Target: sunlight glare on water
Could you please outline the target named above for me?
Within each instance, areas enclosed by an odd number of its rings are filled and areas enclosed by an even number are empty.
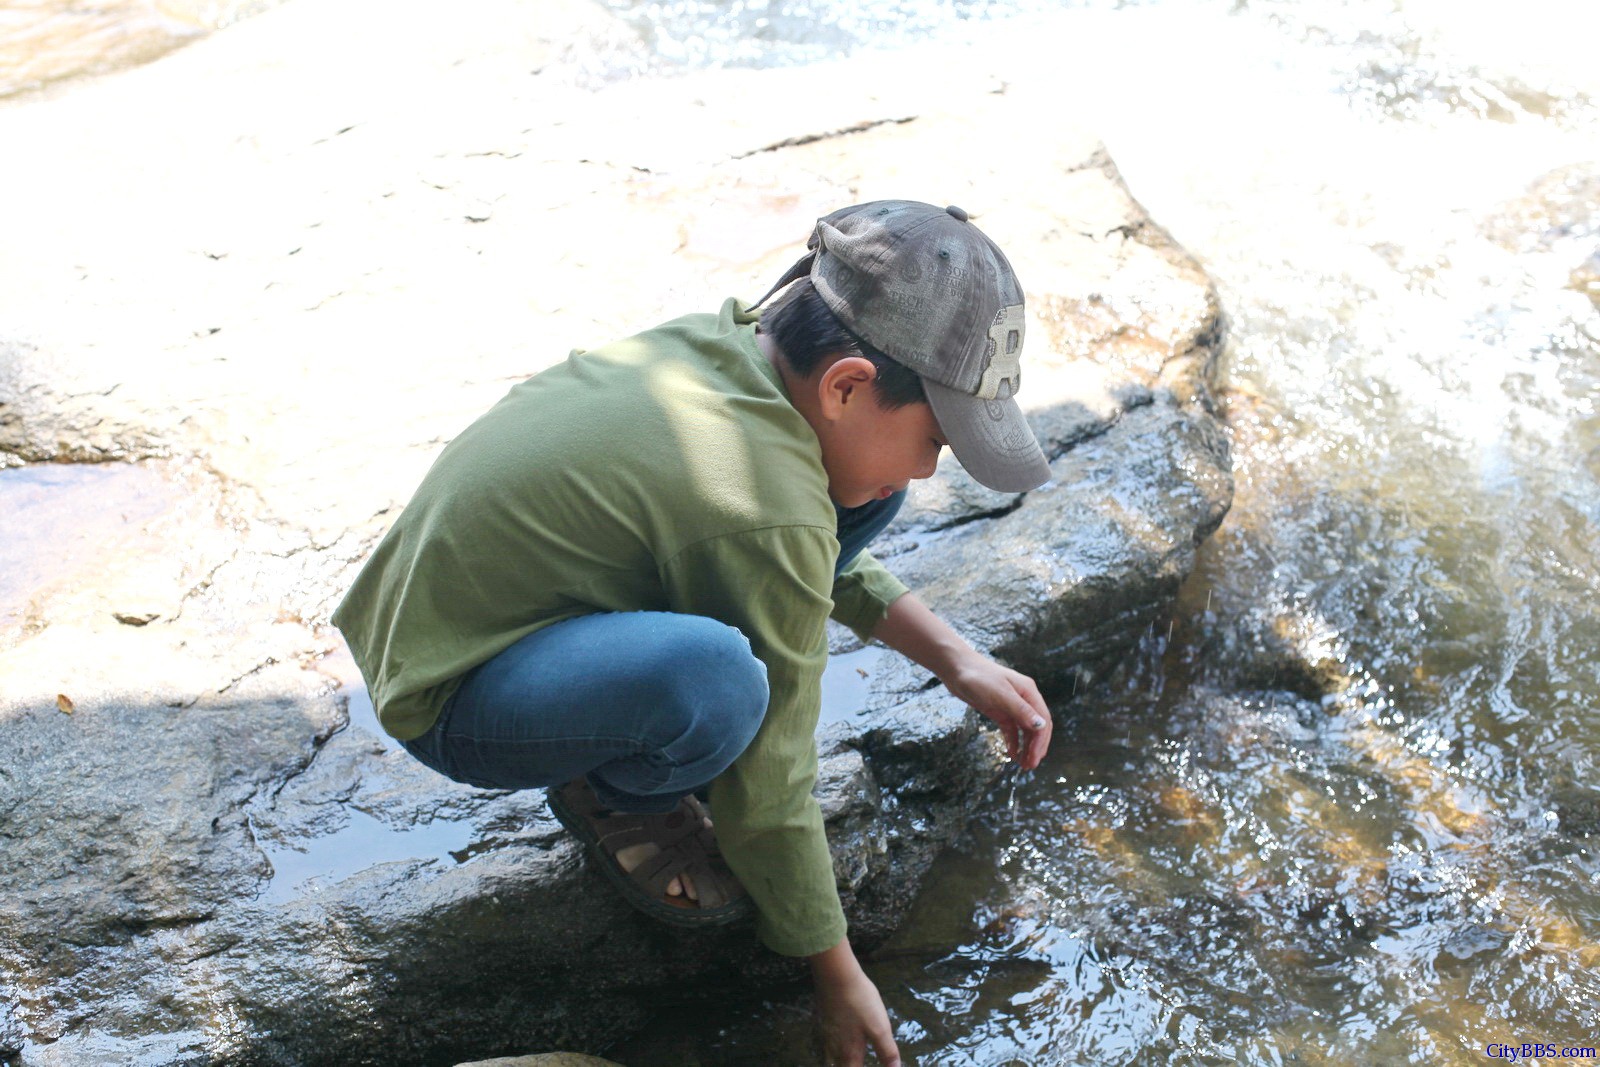
[[[1236,441],[1237,501],[1172,613],[1110,679],[1062,703],[1054,751],[1033,781],[1003,780],[963,844],[941,860],[907,929],[867,964],[894,1016],[902,1049],[917,1064],[1480,1063],[1490,1041],[1594,1043],[1600,992],[1600,787],[1600,630],[1591,608],[1600,589],[1600,268],[1584,266],[1600,252],[1600,6],[1566,0],[1511,10],[1495,3],[1169,2],[1017,14],[922,6],[927,28],[852,36],[850,49],[943,29],[1012,36],[1015,87],[1046,86],[1068,120],[1101,134],[1136,196],[1212,273],[1231,319],[1225,400]],[[737,1006],[682,1044],[648,1038],[622,1051],[630,1065],[664,1064],[691,1045],[702,1063],[814,1063],[774,1003]],[[723,62],[795,62],[794,51],[746,46]],[[825,20],[829,32],[872,21],[871,4]]]

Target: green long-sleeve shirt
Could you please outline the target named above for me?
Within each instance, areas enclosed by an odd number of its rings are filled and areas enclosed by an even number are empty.
[[[836,522],[816,437],[755,342],[753,318],[730,299],[717,314],[690,315],[568,360],[523,382],[445,448],[332,617],[353,650],[386,731],[405,740],[426,732],[465,673],[535,630],[567,618],[597,611],[655,610],[708,616],[740,629],[767,668],[770,702],[757,738],[711,788],[720,847],[757,904],[763,941],[780,954],[808,955],[833,946],[846,932],[814,787],[821,674],[826,660],[825,620],[830,615],[865,637],[905,588],[864,551],[835,582]]]

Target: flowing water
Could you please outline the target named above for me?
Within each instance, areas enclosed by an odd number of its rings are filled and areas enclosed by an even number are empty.
[[[1019,82],[1050,77],[1065,117],[1102,133],[1135,193],[1215,277],[1231,322],[1225,397],[1236,442],[1237,501],[1172,610],[1112,678],[1062,701],[1054,751],[1035,775],[1004,779],[962,843],[942,859],[905,932],[866,963],[889,1005],[907,1061],[922,1064],[1418,1064],[1486,1062],[1489,1044],[1600,1046],[1600,624],[1592,610],[1600,589],[1600,102],[1600,7],[1591,0],[1540,0],[1519,6],[1419,0],[1347,3],[1167,0],[1146,4],[898,2],[763,4],[756,0],[608,3],[646,33],[663,65],[791,63],[945,34],[1012,34]],[[628,1064],[815,1064],[801,990],[680,1021],[670,1014],[612,1057]]]
[[[649,22],[663,52],[700,62],[804,62],[820,50],[874,46],[925,33],[1017,34],[1019,83],[1050,67],[1064,116],[1102,133],[1136,195],[1215,276],[1231,321],[1226,400],[1236,440],[1237,500],[1174,609],[1110,681],[1063,703],[1052,756],[1031,779],[1005,779],[964,841],[942,860],[907,929],[867,964],[891,1011],[902,1050],[914,1064],[1480,1063],[1490,1044],[1600,1046],[1600,622],[1592,610],[1600,589],[1600,411],[1600,8],[1588,1],[1525,6],[1396,3],[1178,3],[1091,6],[810,4],[816,37],[755,3],[615,3]],[[614,1056],[626,1064],[815,1063],[799,995],[745,1004],[679,1029],[669,1018]]]

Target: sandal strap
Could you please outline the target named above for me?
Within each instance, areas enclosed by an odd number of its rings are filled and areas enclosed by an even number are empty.
[[[586,820],[593,821],[607,815],[609,811],[601,802],[586,779],[579,777],[567,783],[560,791],[561,798],[572,811]]]
[[[691,871],[690,876],[694,881],[699,900],[699,907],[710,909],[721,907],[731,902],[737,896],[744,896],[743,888],[737,881],[706,864],[699,868],[699,873]]]
[[[692,813],[702,846],[711,857],[721,860],[722,854],[714,832],[705,828],[705,821],[710,821],[709,813],[699,799],[691,794],[685,797],[683,802]]]
[[[700,908],[715,908],[726,904],[736,895],[742,895],[742,887],[707,854],[697,838],[685,838],[672,848],[663,850],[631,872],[633,878],[645,874],[647,887],[653,894],[662,895],[672,878],[684,873],[694,882]]]
[[[704,824],[680,811],[674,811],[666,814],[642,813],[617,813],[594,820],[594,828],[602,846],[613,852],[636,844],[652,843],[665,848],[705,831]]]
[[[665,897],[669,883],[692,866],[690,858],[677,851],[662,851],[647,859],[628,873],[629,877],[639,884],[652,896]]]
[[[694,882],[699,908],[715,908],[726,904],[733,898],[727,876],[704,848],[703,838],[711,834],[679,834],[674,842],[655,841],[660,850],[628,872],[628,876],[653,897],[666,897],[668,887],[673,879],[685,874]]]

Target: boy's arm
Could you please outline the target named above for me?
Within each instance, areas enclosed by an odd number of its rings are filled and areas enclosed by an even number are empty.
[[[1044,756],[1052,735],[1052,718],[1033,679],[994,662],[978,652],[909,591],[893,601],[871,636],[934,673],[951,693],[1000,726],[1009,757],[1025,769],[1033,770]]]
[[[1051,734],[1051,717],[1032,679],[999,665],[978,653],[865,550],[834,581],[832,618],[850,627],[863,641],[873,637],[933,672],[952,693],[1000,725],[1006,741],[1009,757],[1031,771],[1047,750]]]
[[[711,617],[741,630],[767,671],[770,704],[753,742],[712,785],[712,809],[720,850],[757,905],[759,936],[773,951],[792,956],[812,956],[841,942],[846,929],[820,810],[813,795],[817,764],[814,736],[820,707],[820,679],[826,659],[826,631],[835,547],[831,532],[821,527],[781,526],[723,535],[687,546],[660,565],[668,610]]]
[[[831,617],[849,628],[864,642],[870,639],[891,604],[908,591],[906,586],[896,578],[865,549],[835,578],[831,594],[834,604]]]
[[[859,965],[848,940],[842,939],[834,947],[810,957],[817,998],[826,1062],[847,1067],[862,1065],[868,1045],[874,1049],[881,1067],[900,1067],[901,1061],[887,1014],[877,989]]]
[[[985,658],[865,553],[849,569],[865,572],[853,583],[848,570],[835,585],[835,618],[857,630],[862,638],[870,635],[933,672],[959,698],[1001,725],[1010,757],[1029,770],[1039,765],[1051,738],[1051,717],[1032,679]],[[830,949],[810,956],[827,1061],[852,1067],[862,1064],[869,1045],[881,1064],[898,1067],[901,1061],[881,997],[855,957],[848,940],[842,938]]]

